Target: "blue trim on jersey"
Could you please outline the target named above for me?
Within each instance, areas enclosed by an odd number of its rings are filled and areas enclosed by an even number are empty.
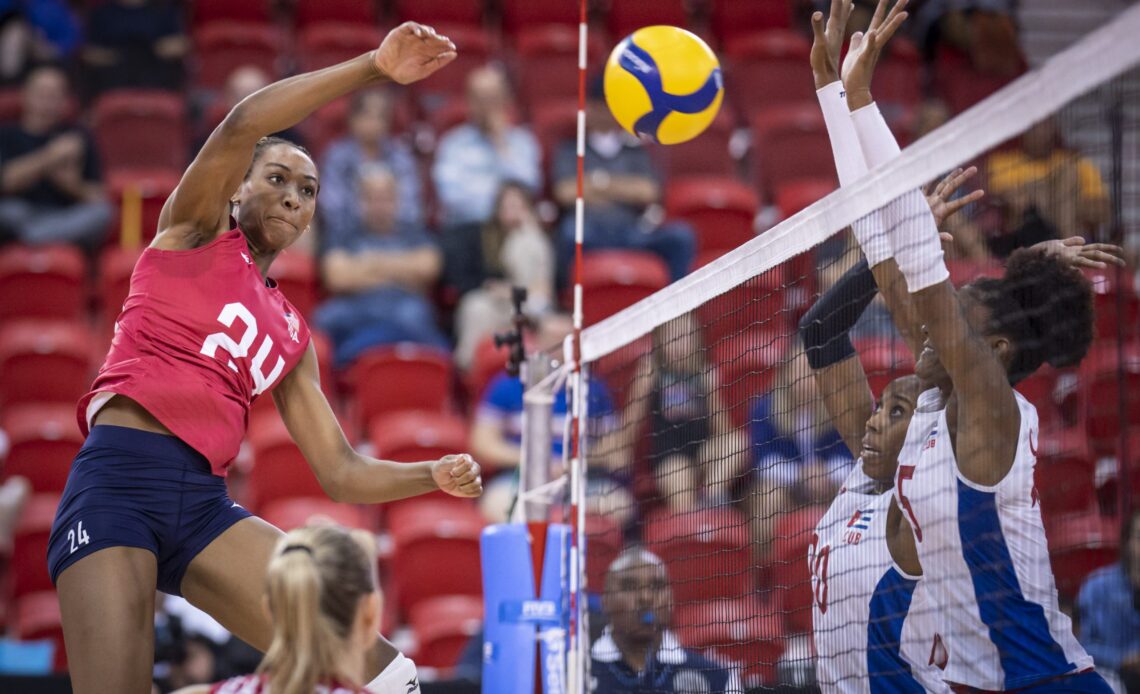
[[[867,662],[870,690],[874,694],[914,693],[922,694],[925,690],[914,677],[909,664],[901,655],[902,630],[918,581],[904,577],[892,565],[878,582],[871,597],[867,639]]]
[[[634,125],[634,131],[652,138],[656,141],[656,134],[659,126],[670,113],[697,114],[709,108],[715,100],[722,87],[722,79],[720,67],[715,68],[701,87],[689,94],[672,94],[665,92],[659,70],[653,56],[627,38],[619,56],[619,65],[637,79],[645,90],[651,102],[651,111],[640,117]]]
[[[958,495],[958,523],[964,559],[970,571],[981,619],[988,628],[990,641],[997,647],[1004,674],[1004,689],[1013,689],[1047,678],[1072,672],[1077,667],[1066,659],[1063,649],[1053,638],[1042,606],[1026,599],[1021,589],[999,518],[995,492],[985,492],[971,488],[959,479],[957,483]]]

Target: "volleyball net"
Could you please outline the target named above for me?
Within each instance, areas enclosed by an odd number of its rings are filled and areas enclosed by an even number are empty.
[[[657,293],[586,328],[581,334],[581,380],[568,373],[579,422],[581,465],[568,480],[576,501],[573,522],[585,541],[584,559],[566,564],[578,570],[571,630],[571,683],[606,677],[627,644],[667,631],[659,656],[673,691],[730,691],[737,676],[743,688],[835,686],[840,678],[866,678],[868,670],[841,672],[818,666],[817,654],[867,653],[866,638],[813,630],[813,603],[821,610],[830,597],[848,599],[868,580],[853,568],[831,573],[816,527],[842,492],[860,452],[849,450],[835,424],[850,413],[829,411],[805,352],[802,319],[864,256],[848,227],[872,219],[891,219],[888,204],[918,187],[928,192],[954,170],[977,166],[978,174],[942,198],[948,203],[981,188],[985,192],[939,225],[954,241],[943,244],[952,281],[957,287],[983,276],[1002,276],[1004,259],[1016,248],[1071,235],[1135,247],[1140,210],[1137,150],[1140,134],[1139,8],[1133,7],[1061,54],[903,149],[901,155],[820,199],[818,181],[785,181],[778,187],[785,220]],[[1121,520],[1140,500],[1136,461],[1140,459],[1135,267],[1082,270],[1093,283],[1096,315],[1092,350],[1080,364],[1065,368],[1043,367],[1017,386],[1040,415],[1035,490],[1062,607],[1069,610],[1089,572],[1116,560]],[[894,379],[914,372],[914,357],[881,298],[863,301],[870,288],[854,292],[826,316],[855,312],[849,335],[876,400]],[[832,157],[822,120],[788,134],[797,157]],[[842,541],[858,544],[884,510],[867,508],[843,515]],[[662,560],[668,586],[654,584],[637,559],[614,563],[629,548],[643,548]],[[927,640],[925,658],[937,667],[940,656]],[[934,604],[922,609],[952,610],[965,605]],[[910,134],[895,124],[895,135],[904,142]],[[775,181],[775,170],[757,174]]]

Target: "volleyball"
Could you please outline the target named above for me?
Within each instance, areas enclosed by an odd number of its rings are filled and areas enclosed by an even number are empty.
[[[618,123],[629,132],[662,144],[676,144],[693,139],[706,129],[716,117],[723,98],[723,78],[717,57],[704,41],[694,34],[679,27],[660,25],[639,29],[620,42],[611,53],[604,69],[604,91],[607,104]]]

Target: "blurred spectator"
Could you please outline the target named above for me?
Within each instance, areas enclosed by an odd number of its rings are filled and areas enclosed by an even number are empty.
[[[232,638],[228,631],[205,613],[192,606],[183,598],[157,593],[155,607],[155,662],[154,677],[160,691],[167,692],[191,685],[211,682],[219,676],[219,654],[222,646]]]
[[[199,134],[196,150],[200,149],[209,135],[222,121],[232,108],[249,95],[272,83],[271,76],[260,67],[253,65],[242,65],[230,72],[220,96],[207,108],[203,118],[204,131]],[[274,135],[304,146],[305,142],[297,129],[292,128],[274,133]],[[324,206],[324,172],[322,168],[321,208]]]
[[[526,311],[530,315],[539,315],[552,307],[554,300],[554,253],[552,244],[539,219],[532,196],[526,188],[514,182],[505,182],[498,192],[492,216],[485,224],[453,227],[445,231],[443,241],[445,260],[444,281],[462,294],[456,317],[456,362],[463,370],[470,367],[477,346],[485,336],[509,327],[512,315],[511,286],[521,286],[527,289]]]
[[[991,251],[1003,258],[1017,248],[1030,246],[1045,240],[1082,235],[1096,237],[1097,229],[1109,219],[1109,198],[1099,170],[1095,164],[1078,153],[1064,147],[1055,117],[1049,117],[1024,132],[1017,149],[1000,150],[990,155],[986,163],[987,186],[989,197],[1003,207],[1005,212],[1000,236],[989,240]]]
[[[436,324],[436,318],[428,293],[438,277],[442,266],[441,255],[433,240],[421,227],[399,222],[397,183],[392,173],[381,166],[368,165],[361,172],[358,186],[359,224],[325,227],[321,271],[325,288],[332,297],[317,309],[313,322],[334,340],[336,364],[344,366],[369,347],[404,341],[428,344],[446,349],[450,346]]]
[[[656,166],[638,140],[621,129],[605,102],[600,79],[596,80],[591,87],[586,109],[587,131],[584,165],[585,178],[583,195],[585,200],[584,247],[593,249],[614,248],[645,250],[660,256],[667,264],[673,281],[687,274],[695,253],[694,231],[687,223],[676,221],[660,224],[662,186]],[[566,141],[560,147],[553,166],[554,198],[563,211],[558,240],[559,268],[571,268],[575,236],[574,205],[577,193],[577,163],[576,142]]]
[[[0,557],[6,557],[12,550],[15,530],[19,521],[21,512],[32,491],[31,486],[27,479],[21,476],[12,476],[0,485]]]
[[[1119,677],[1127,692],[1140,691],[1140,509],[1135,509],[1124,524],[1117,563],[1098,569],[1089,575],[1080,590],[1077,603],[1079,614],[1079,637],[1082,644],[1093,657],[1100,672],[1107,670]]]
[[[0,0],[0,85],[20,81],[35,65],[66,60],[79,47],[82,40],[80,25],[74,13],[65,0]]]
[[[803,503],[827,503],[848,473],[852,459],[838,433],[832,426],[801,346],[795,343],[778,367],[772,391],[756,399],[751,407],[751,441],[754,470],[759,478],[790,487]]]
[[[467,85],[468,122],[451,129],[440,140],[436,150],[432,176],[445,224],[482,223],[490,218],[495,198],[503,182],[516,181],[535,194],[542,186],[539,144],[528,128],[512,124],[513,100],[506,76],[501,69],[487,66],[470,72]]]
[[[610,622],[591,648],[592,694],[617,694],[623,692],[720,692],[728,694],[744,694],[738,671],[720,665],[682,646],[670,628],[672,621],[673,597],[665,565],[658,557],[645,549],[635,547],[624,550],[610,566],[606,575],[602,606]]]
[[[86,87],[92,95],[116,88],[149,88],[175,90],[180,88],[183,78],[183,59],[190,50],[189,38],[184,34],[181,20],[183,9],[180,4],[163,0],[113,0],[97,5],[91,10],[87,23],[87,41],[81,53],[86,69]]]
[[[348,116],[348,135],[330,144],[321,164],[320,212],[327,225],[340,220],[351,220],[357,215],[356,194],[360,169],[367,164],[380,164],[388,168],[396,178],[399,195],[399,221],[404,224],[419,225],[423,223],[423,204],[419,173],[411,149],[400,139],[391,135],[392,111],[391,96],[384,91],[377,89],[353,93],[351,98]]]
[[[504,522],[518,487],[518,466],[522,456],[523,398],[525,388],[520,379],[502,373],[490,383],[475,411],[471,433],[470,451],[483,467],[486,483],[480,506],[489,522]],[[613,402],[604,382],[591,378],[588,382],[588,414],[587,434],[591,439],[588,489],[589,511],[614,515],[620,524],[628,520],[633,506],[632,495],[609,474],[629,462],[622,456],[629,453],[621,447]],[[551,478],[560,474],[563,461],[563,434],[568,411],[567,390],[565,384],[554,393],[551,422]],[[573,327],[570,317],[564,314],[548,314],[539,319],[535,347],[539,351],[548,352],[561,346]]]
[[[734,430],[727,407],[719,396],[717,371],[707,361],[698,322],[690,312],[653,330],[651,351],[641,359],[625,413],[628,434],[632,439],[641,436],[647,415],[649,420],[650,461],[659,493],[669,507],[679,511],[691,510],[701,503],[715,504],[729,499],[735,482],[748,463],[748,440],[742,433]],[[636,445],[636,440],[626,443],[631,451]]]
[[[16,240],[29,244],[64,242],[77,244],[93,250],[103,238],[113,210],[104,195],[99,158],[91,138],[81,130],[64,122],[69,102],[67,79],[60,68],[46,66],[34,69],[26,79],[23,91],[23,110],[20,123],[0,128],[0,189],[4,198],[0,203],[0,240]]]
[[[1020,48],[1015,20],[1016,0],[924,0],[912,13],[914,19],[909,22],[912,35],[922,48],[928,59],[935,59],[941,46],[945,46],[965,55],[980,74],[997,77],[1013,77],[1024,68],[1024,59]]]

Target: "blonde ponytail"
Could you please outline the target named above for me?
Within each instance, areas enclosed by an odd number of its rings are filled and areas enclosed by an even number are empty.
[[[341,528],[326,526],[296,529],[283,538],[270,564],[267,579],[268,600],[274,623],[273,639],[258,669],[259,673],[268,675],[270,694],[313,694],[318,683],[335,679],[346,680],[348,675],[336,671],[338,655],[344,648],[356,616],[359,600],[375,590],[373,562],[360,544]]]

